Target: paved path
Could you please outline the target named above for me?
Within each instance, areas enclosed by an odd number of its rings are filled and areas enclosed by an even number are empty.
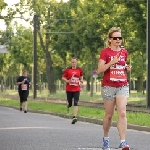
[[[75,125],[72,125],[70,119],[66,119],[59,117],[46,114],[31,113],[29,112],[26,114],[15,109],[6,107],[0,107],[0,150],[102,150],[102,138],[103,134],[102,126],[90,123],[78,121]],[[127,139],[128,143],[131,147],[131,150],[148,150],[150,145],[150,132],[145,132],[132,130],[128,130],[127,135]],[[111,127],[110,136],[111,140],[110,142],[111,150],[117,150],[119,143],[119,139],[117,130],[115,127]]]

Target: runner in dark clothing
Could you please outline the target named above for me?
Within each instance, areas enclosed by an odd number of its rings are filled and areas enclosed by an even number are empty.
[[[23,71],[23,73],[21,77],[20,75],[17,79],[18,91],[20,99],[20,111],[22,111],[22,106],[24,102],[24,113],[27,113],[27,100],[29,93],[30,78],[26,75],[28,74],[27,71]]]

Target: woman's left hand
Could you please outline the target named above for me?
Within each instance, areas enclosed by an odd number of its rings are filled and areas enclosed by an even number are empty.
[[[127,72],[131,71],[132,66],[128,65],[126,65],[125,68]]]

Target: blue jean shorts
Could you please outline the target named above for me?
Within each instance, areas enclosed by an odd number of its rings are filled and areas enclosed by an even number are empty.
[[[124,85],[126,86],[118,87],[104,86],[101,88],[101,95],[104,101],[105,100],[113,100],[117,97],[115,96],[123,95],[127,97],[129,97],[129,85]]]

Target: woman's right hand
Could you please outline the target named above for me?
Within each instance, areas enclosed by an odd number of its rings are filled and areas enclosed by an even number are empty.
[[[112,65],[118,63],[119,59],[119,58],[120,57],[116,56],[112,59],[114,60],[110,60],[112,61],[110,62]]]
[[[67,82],[65,83],[70,83],[70,79],[65,81]]]
[[[27,79],[24,79],[22,82],[23,85]]]

